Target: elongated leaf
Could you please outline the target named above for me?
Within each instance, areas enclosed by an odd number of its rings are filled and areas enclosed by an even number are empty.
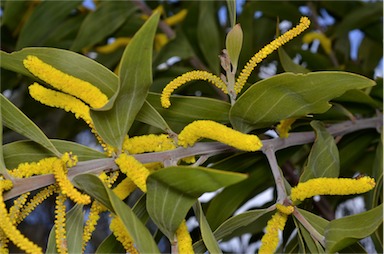
[[[177,166],[179,167],[170,167],[163,169],[151,174],[147,180],[147,206],[148,212],[152,219],[163,233],[172,241],[174,233],[186,215],[188,211],[195,202],[199,196],[206,192],[214,191],[222,187],[233,184],[245,179],[246,175],[198,167]]]
[[[53,153],[57,156],[60,156],[61,154],[35,123],[34,123],[22,112],[14,105],[3,95],[1,93],[0,98],[2,120],[3,124],[9,128],[22,135],[32,140],[41,145]]]
[[[350,102],[359,103],[369,105],[374,108],[378,108],[382,107],[382,104],[373,99],[368,95],[362,91],[360,90],[350,90],[341,96],[335,99],[335,101]]]
[[[231,27],[234,27],[236,23],[236,1],[234,0],[227,0],[228,13],[229,13]]]
[[[77,186],[85,191],[100,202],[119,217],[125,226],[126,229],[129,233],[134,241],[135,245],[140,252],[145,253],[159,253],[157,246],[153,239],[151,234],[145,226],[140,220],[133,212],[131,208],[118,198],[114,192],[105,186],[101,180],[97,176],[90,174],[83,174],[75,177],[74,182]]]
[[[7,144],[3,146],[3,149],[5,165],[10,169],[17,167],[20,163],[27,162],[35,162],[40,160],[44,158],[51,157],[55,156],[55,154],[41,146],[32,141],[24,140],[26,141],[18,141]],[[108,157],[105,154],[74,142],[59,140],[50,140],[60,153],[71,152],[78,157],[79,161],[83,161],[95,159],[106,158]]]
[[[91,59],[85,56],[66,50],[51,48],[26,48],[9,54],[3,51],[0,51],[0,56],[2,60],[0,64],[2,68],[13,71],[38,80],[40,80],[32,75],[23,65],[23,60],[29,55],[33,55],[63,72],[78,78],[89,82],[98,88],[110,98],[116,92],[118,85],[118,80],[116,75],[111,71],[102,65]]]
[[[17,42],[16,49],[20,49],[29,46],[44,46],[44,42],[50,37],[50,35],[71,13],[74,10],[80,5],[82,1],[78,0],[77,0],[67,2],[63,1],[45,1],[39,4],[33,12],[22,29],[20,33],[19,38]]]
[[[243,40],[243,33],[240,24],[237,24],[231,29],[227,35],[226,40],[226,48],[231,62],[234,70],[237,70],[238,61],[240,54],[242,46]]]
[[[3,131],[3,123],[2,125],[1,123],[0,130],[0,140],[1,144],[0,149],[0,174],[5,175],[3,176],[8,176],[8,173],[5,164],[3,152],[3,137],[2,139]],[[0,122],[2,123],[2,114],[0,114]]]
[[[172,130],[177,132],[179,131],[188,124],[196,120],[212,120],[217,122],[226,123],[228,122],[228,114],[230,107],[229,103],[214,99],[208,98],[199,97],[179,96],[172,96],[171,99],[172,104],[169,109],[165,109],[161,106],[160,101],[160,94],[153,93],[149,93],[147,97],[147,101],[158,111],[170,126]]]
[[[160,114],[151,104],[146,101],[145,101],[142,107],[138,113],[136,119],[137,120],[144,123],[148,124],[163,130],[165,131],[169,131],[171,129],[168,125],[164,119]]]
[[[199,222],[202,238],[203,241],[207,249],[210,253],[222,253],[217,241],[214,236],[210,227],[204,215],[201,205],[199,201],[197,201],[194,206],[194,211]]]
[[[112,232],[109,236],[104,239],[98,247],[95,253],[97,254],[116,253],[122,253],[126,252],[125,248],[123,246],[116,238]]]
[[[311,253],[325,253],[324,248],[318,243],[320,242],[315,241],[307,230],[302,224],[298,223],[299,229],[304,242],[306,247],[308,248],[310,254]]]
[[[302,66],[297,64],[294,62],[293,61],[282,47],[281,47],[277,49],[279,50],[278,51],[280,62],[283,68],[286,72],[299,73],[308,73],[309,71],[309,70]]]
[[[349,216],[331,221],[327,227],[325,231],[326,243],[326,251],[333,253],[346,247],[357,241],[366,237],[370,235],[377,230],[377,229],[383,222],[383,205],[381,205],[368,211],[355,215]]]
[[[339,152],[334,139],[328,132],[322,123],[318,121],[312,121],[311,125],[314,129],[316,134],[316,138],[311,150],[308,161],[300,178],[300,182],[304,182],[312,178],[327,177],[338,177],[340,169]]]
[[[215,74],[219,74],[220,63],[218,56],[222,47],[220,45],[220,36],[214,13],[216,13],[214,1],[200,1],[199,14],[197,28],[198,43],[200,48],[203,53],[205,60],[207,61],[210,68]]]
[[[71,210],[67,212],[66,217],[66,233],[67,241],[68,253],[82,253],[82,247],[83,225],[83,219],[84,215],[82,210],[84,206],[76,204]],[[56,241],[55,230],[55,226],[53,226],[49,235],[48,243],[46,253],[57,253]]]
[[[375,82],[365,77],[350,73],[342,72],[312,72],[314,73],[303,74],[283,73],[258,82],[248,89],[235,103],[230,112],[230,120],[234,128],[243,132],[248,132],[257,128],[267,127],[283,119],[294,117],[301,117],[308,114],[323,113],[328,110],[331,106],[328,101],[343,94],[348,90],[355,89],[361,89],[367,87],[374,86]]]
[[[127,1],[107,1],[105,2],[101,2],[96,11],[93,12],[88,15],[82,24],[79,30],[76,38],[72,45],[71,50],[75,51],[79,51],[86,47],[90,47],[104,39],[111,34],[122,25],[125,21],[136,9],[134,5]]]
[[[114,104],[112,109],[108,111],[92,111],[91,116],[94,121],[95,127],[99,134],[106,143],[117,148],[121,148],[124,138],[128,132],[137,114],[140,110],[145,101],[149,88],[152,83],[152,58],[153,42],[160,14],[155,12],[149,19],[139,30],[127,46],[122,57],[119,75],[119,90]]]

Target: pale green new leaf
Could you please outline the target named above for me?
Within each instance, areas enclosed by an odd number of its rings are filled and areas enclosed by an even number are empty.
[[[103,183],[97,176],[90,174],[83,174],[75,177],[73,181],[76,185],[78,187],[82,189],[94,198],[100,202],[112,212],[118,216],[124,224],[126,229],[131,236],[138,250],[143,253],[159,253],[158,248],[151,234],[145,226],[140,220],[130,207],[117,197],[117,195],[110,189],[106,187]]]
[[[300,65],[295,63],[289,56],[283,48],[284,47],[280,47],[279,49],[278,47],[278,51],[280,62],[283,68],[286,72],[299,73],[306,73],[310,72],[309,70],[304,67]]]
[[[264,80],[259,81],[252,86],[242,95],[238,99],[230,111],[230,120],[234,128],[243,132],[248,132],[254,129],[268,127],[284,119],[295,117],[301,117],[310,114],[318,114],[323,113],[331,107],[329,100],[335,98],[352,89],[359,89],[374,86],[375,82],[365,77],[355,74],[343,72],[326,71],[303,74],[283,73]]]
[[[241,51],[243,40],[243,33],[240,24],[237,24],[231,29],[227,35],[226,40],[226,48],[234,70],[237,70],[237,66],[239,57]]]
[[[199,201],[197,201],[194,206],[194,211],[200,226],[201,233],[202,237],[202,239],[210,254],[211,253],[222,253],[222,252],[218,244],[218,242],[213,234],[211,229],[206,219]]]
[[[179,167],[168,167],[153,173],[147,178],[147,207],[149,215],[163,233],[172,241],[174,233],[185,217],[188,211],[195,202],[199,196],[206,192],[210,192],[246,179],[246,175],[242,174],[222,171],[200,167],[177,166]]]
[[[105,1],[101,2],[97,9],[89,14],[87,16],[81,25],[76,38],[73,43],[71,50],[75,51],[79,51],[86,47],[90,47],[97,43],[106,38],[119,28],[125,21],[130,15],[136,11],[136,7],[127,1]]]
[[[326,251],[330,253],[334,253],[358,241],[359,240],[369,236],[377,230],[379,226],[383,224],[383,206],[382,204],[366,212],[350,216],[345,217],[331,221],[325,230],[326,244]]]
[[[68,253],[81,253],[82,251],[83,224],[83,216],[84,218],[83,210],[83,206],[76,204],[71,210],[66,213],[66,233],[67,241]],[[46,253],[58,253],[57,251],[55,231],[55,224],[50,231],[49,237],[47,246]]]
[[[311,125],[314,129],[316,134],[316,138],[311,150],[307,163],[304,168],[304,170],[300,178],[300,182],[304,182],[312,178],[327,177],[338,177],[340,168],[339,153],[336,143],[332,135],[327,131],[325,127],[321,122],[317,121],[312,121]]]
[[[91,116],[94,121],[95,127],[98,133],[106,143],[119,149],[122,145],[123,141],[142,106],[144,104],[149,88],[152,83],[152,55],[154,38],[160,14],[155,12],[134,36],[126,48],[122,56],[119,74],[119,89],[112,109],[105,111],[91,111]]]
[[[61,154],[52,143],[35,123],[30,120],[27,116],[8,100],[5,96],[1,94],[0,98],[2,121],[3,124],[14,131],[32,140],[41,145],[50,151],[57,156],[60,156]]]

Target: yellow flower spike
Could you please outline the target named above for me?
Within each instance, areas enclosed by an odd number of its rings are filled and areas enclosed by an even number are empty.
[[[30,177],[34,175],[40,175],[52,173],[53,166],[52,168],[52,166],[54,161],[57,160],[57,157],[48,157],[50,158],[45,158],[37,162],[26,163],[22,163],[18,165],[18,167],[9,171],[9,172],[13,177],[20,178],[26,178]]]
[[[115,216],[111,219],[110,228],[113,233],[116,237],[117,240],[121,242],[127,252],[127,253],[134,254],[139,253],[134,246],[133,241],[129,233],[122,222],[119,217]]]
[[[66,237],[66,229],[65,225],[66,219],[66,208],[65,204],[66,198],[65,194],[59,193],[56,199],[55,220],[55,231],[56,245],[58,253],[63,254],[64,254],[68,253]]]
[[[159,33],[155,35],[154,44],[154,48],[156,52],[159,52],[169,41],[168,36],[165,34],[163,33]]]
[[[178,249],[179,253],[185,254],[194,253],[192,245],[192,240],[189,233],[185,220],[184,219],[176,231],[176,236],[178,244]]]
[[[291,129],[291,125],[296,121],[296,118],[289,118],[287,119],[281,120],[279,124],[277,125],[276,130],[281,138],[287,138],[289,135],[289,130]]]
[[[246,134],[240,132],[232,129],[226,126],[216,122],[208,120],[199,120],[193,122],[185,127],[178,136],[178,144],[185,147],[192,146],[196,143],[198,139],[203,138],[207,138],[218,141],[236,148],[240,150],[249,151],[257,151],[262,147],[262,143],[256,135]]]
[[[8,239],[2,229],[0,227],[0,254],[8,254],[9,252],[8,248],[7,248],[9,240]]]
[[[31,200],[24,206],[16,220],[15,225],[17,225],[21,223],[35,208],[50,196],[54,193],[56,189],[56,185],[51,185],[46,187],[35,195],[36,196],[33,196]]]
[[[170,150],[177,148],[173,140],[168,135],[164,134],[159,135],[149,134],[150,135],[136,136],[129,139],[126,135],[123,145],[123,150],[127,151],[130,154],[139,154],[147,152],[158,152]]]
[[[169,108],[171,104],[170,103],[170,97],[173,91],[175,90],[182,85],[190,81],[195,80],[204,80],[209,82],[213,84],[219,88],[225,93],[227,94],[228,93],[226,85],[219,77],[215,75],[205,71],[190,71],[176,78],[172,81],[166,85],[162,92],[161,99],[161,103],[163,108]]]
[[[302,201],[307,198],[309,198],[318,195],[344,195],[359,194],[364,193],[369,191],[375,187],[375,180],[367,176],[358,179],[338,178],[315,178],[299,184],[291,189],[291,199],[293,202]]]
[[[41,248],[32,242],[23,235],[21,233],[11,221],[3,198],[3,192],[12,188],[12,182],[9,180],[4,180],[0,179],[0,229],[2,230],[6,237],[10,239],[16,246],[27,253],[35,254],[36,253],[43,253]]]
[[[91,202],[91,197],[85,194],[81,194],[72,184],[67,177],[67,169],[64,162],[59,159],[54,162],[53,167],[53,173],[62,193],[64,194],[76,203],[87,205]]]
[[[94,108],[99,108],[104,106],[108,101],[107,96],[100,91],[100,89],[88,82],[72,76],[65,73],[42,61],[36,56],[28,55],[23,61],[24,66],[34,75],[57,89],[69,94],[73,95],[82,100]]]
[[[280,212],[284,214],[289,215],[293,213],[294,211],[294,207],[292,206],[287,206],[280,204],[276,204],[276,209]]]
[[[306,43],[310,43],[315,40],[318,39],[324,51],[329,55],[332,51],[332,41],[322,33],[320,32],[311,32],[306,34],[305,34],[302,39],[303,42]]]
[[[138,161],[132,156],[130,156],[124,153],[123,153],[119,155],[119,156],[115,161],[116,163],[119,167],[121,171],[122,172],[128,176],[143,192],[147,192],[146,181],[150,173],[148,169],[147,169]]]
[[[114,189],[113,187],[113,191],[119,198],[119,199],[123,200],[129,196],[137,187],[133,181],[128,177],[127,177],[121,181]]]
[[[177,13],[176,14],[165,19],[164,22],[170,26],[173,26],[182,22],[185,18],[188,12],[186,9],[183,9]]]
[[[86,222],[83,230],[82,245],[82,252],[84,253],[87,244],[91,238],[92,234],[96,228],[97,223],[100,218],[100,213],[103,212],[104,208],[98,201],[94,201],[91,206],[89,212],[88,218]]]
[[[118,37],[120,38],[116,38],[112,43],[106,45],[100,46],[95,48],[96,52],[100,53],[105,54],[111,53],[117,50],[118,48],[126,46],[132,39],[133,38],[127,37]]]
[[[287,214],[277,211],[267,223],[266,232],[264,235],[261,240],[261,246],[258,253],[261,254],[267,254],[274,253],[277,247],[279,240],[279,234],[278,236],[279,231],[284,229],[287,219]]]
[[[28,192],[21,195],[16,199],[15,199],[12,207],[10,207],[9,212],[9,216],[11,221],[13,225],[17,225],[16,222],[17,222],[19,217],[20,217],[21,210],[26,202],[29,196],[30,192]]]
[[[255,67],[270,54],[277,49],[300,34],[306,29],[310,26],[310,20],[306,17],[302,17],[299,24],[274,40],[270,43],[264,47],[251,58],[241,72],[236,82],[235,86],[235,90],[236,94],[240,93],[248,78]]]

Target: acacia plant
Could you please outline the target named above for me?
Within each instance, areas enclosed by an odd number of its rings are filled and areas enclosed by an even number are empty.
[[[0,158],[0,253],[20,250],[30,253],[78,253],[82,252],[177,253],[221,253],[224,247],[218,243],[246,234],[251,234],[250,243],[259,242],[258,253],[289,252],[349,252],[382,251],[382,78],[374,76],[374,69],[382,57],[381,22],[381,3],[345,2],[247,2],[236,12],[236,1],[186,2],[96,1],[94,10],[84,6],[81,1],[2,1],[2,42],[1,61],[2,73],[1,116],[2,122]],[[52,219],[50,233],[40,240],[28,232],[34,227],[28,220],[42,214]],[[365,210],[349,216],[335,217],[335,211],[341,203],[361,196]],[[350,56],[348,33],[358,28],[364,37],[356,58]],[[274,190],[271,199],[242,212],[237,209],[267,189]],[[199,199],[204,193],[218,191],[211,201]],[[95,137],[82,145],[79,136]],[[358,241],[367,237],[373,240],[369,246]],[[106,233],[103,240],[94,240],[99,231]],[[198,227],[191,229],[193,217],[198,221]],[[324,13],[334,19],[326,25]],[[110,230],[95,230],[105,223]]]

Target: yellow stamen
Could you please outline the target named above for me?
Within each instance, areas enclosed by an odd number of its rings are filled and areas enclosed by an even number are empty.
[[[16,223],[20,216],[21,210],[26,202],[28,198],[30,193],[28,192],[21,195],[15,200],[14,201],[13,205],[9,210],[9,216],[12,223],[12,224],[17,225]]]
[[[88,82],[72,76],[65,73],[42,61],[36,56],[28,55],[23,61],[24,66],[33,74],[37,77],[59,90],[77,97],[82,100],[88,104],[92,107],[97,108],[103,107],[108,101],[107,96],[100,91],[100,89]]]
[[[303,42],[306,43],[310,43],[315,40],[318,39],[323,49],[326,53],[326,54],[330,54],[332,51],[332,41],[322,33],[320,32],[311,32],[306,34],[305,34],[302,39]]]
[[[179,253],[185,254],[194,253],[192,245],[192,240],[188,231],[188,229],[185,221],[184,219],[176,231],[176,236],[178,244],[178,249]]]
[[[287,219],[287,214],[277,211],[267,223],[266,232],[262,238],[261,241],[261,246],[259,250],[259,254],[267,254],[274,253],[277,247],[279,240],[279,235],[278,237],[279,230],[283,230],[285,226]]]
[[[99,53],[106,54],[111,53],[115,51],[119,48],[127,45],[131,40],[131,38],[129,37],[118,37],[120,38],[116,38],[112,43],[102,46],[96,47],[95,51],[96,50]]]
[[[192,71],[184,74],[178,77],[169,83],[167,85],[163,90],[162,92],[161,99],[161,103],[164,108],[168,108],[171,104],[170,103],[170,97],[173,91],[175,90],[182,85],[190,81],[195,80],[204,80],[209,82],[213,84],[219,88],[225,93],[227,94],[228,93],[226,85],[219,77],[215,75],[205,71]]]
[[[64,254],[68,253],[66,237],[66,229],[65,225],[66,217],[66,209],[65,202],[66,198],[64,194],[60,193],[59,193],[56,199],[55,220],[55,232],[56,244],[58,253],[63,254]]]
[[[218,141],[225,144],[232,146],[240,150],[249,151],[255,151],[259,150],[262,146],[260,139],[255,135],[241,133],[226,126],[216,122],[208,120],[199,120],[193,122],[185,127],[178,136],[178,144],[185,147],[192,146],[196,143],[198,139],[203,138],[207,138]]]
[[[290,118],[282,120],[281,120],[279,124],[277,125],[276,130],[279,134],[281,138],[287,138],[289,135],[289,130],[291,129],[291,125],[296,121],[296,118]]]
[[[294,207],[292,206],[287,206],[280,204],[276,204],[276,207],[278,211],[284,214],[289,215],[293,213],[294,211]]]
[[[128,177],[127,177],[121,181],[113,190],[114,193],[122,200],[123,200],[129,196],[136,188],[137,187],[133,181]]]
[[[43,253],[41,248],[32,242],[23,235],[21,233],[11,221],[4,202],[3,196],[3,192],[12,188],[12,182],[8,180],[4,180],[0,179],[0,228],[7,237],[19,248],[27,253],[35,254],[36,253]]]
[[[158,152],[170,150],[177,148],[174,142],[168,135],[164,134],[159,135],[149,134],[150,135],[136,136],[129,139],[126,135],[123,145],[123,150],[124,150],[131,154],[139,154],[147,152]]]
[[[364,193],[369,191],[375,187],[375,180],[367,176],[358,179],[338,178],[317,178],[311,179],[306,182],[300,183],[295,187],[291,188],[291,199],[293,202],[300,201],[318,195],[344,195],[359,194]]]
[[[182,22],[185,18],[188,12],[186,9],[183,9],[174,15],[165,19],[164,22],[170,26],[173,26],[177,24]]]
[[[123,153],[119,155],[119,157],[115,160],[116,164],[120,167],[120,170],[128,176],[143,192],[147,192],[146,181],[150,173],[148,169],[147,169],[138,161],[132,156],[130,156],[124,153]]]
[[[302,17],[299,24],[274,40],[269,44],[264,47],[251,58],[241,72],[236,82],[235,86],[235,90],[236,94],[240,93],[248,78],[255,67],[270,54],[277,49],[300,34],[306,29],[310,26],[310,20],[306,17]]]
[[[111,221],[110,228],[113,233],[116,237],[117,240],[121,242],[128,254],[129,253],[134,254],[138,253],[138,252],[134,246],[132,238],[122,222],[119,218],[120,217],[113,217]]]
[[[82,247],[82,252],[84,253],[87,244],[91,238],[92,234],[94,231],[96,227],[97,223],[100,218],[100,213],[104,210],[104,206],[101,205],[98,201],[94,201],[91,206],[90,209],[87,221],[86,222],[83,230]]]
[[[9,172],[13,177],[22,178],[26,178],[30,177],[34,175],[40,175],[52,173],[53,167],[53,162],[59,158],[56,157],[52,157],[48,158],[45,158],[37,162],[26,163],[22,163],[18,165],[18,167],[9,171]]]

